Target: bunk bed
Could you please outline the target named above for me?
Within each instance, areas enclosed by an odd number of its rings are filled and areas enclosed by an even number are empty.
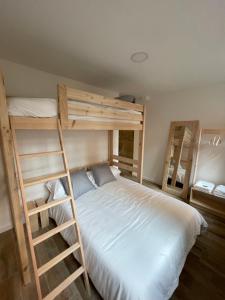
[[[2,76],[0,82],[0,118],[3,156],[5,163],[13,218],[17,237],[22,269],[23,278],[25,283],[29,281],[29,272],[26,246],[21,218],[21,211],[16,177],[14,175],[17,171],[14,164],[14,151],[12,145],[12,135],[16,129],[31,130],[54,130],[62,127],[62,130],[108,130],[108,163],[112,166],[131,171],[136,174],[139,184],[120,177],[115,181],[82,195],[76,202],[78,207],[78,216],[87,264],[87,269],[90,277],[104,299],[168,299],[178,284],[179,276],[187,255],[201,231],[201,226],[207,226],[202,216],[192,207],[182,202],[163,194],[142,186],[143,157],[145,122],[145,109],[143,105],[130,103],[70,88],[64,85],[58,85],[58,110],[52,111],[51,116],[43,117],[32,110],[31,116],[20,111],[17,116],[10,116],[12,127],[10,125],[4,83]],[[113,153],[113,130],[139,130],[138,158],[134,159],[118,156]],[[75,241],[69,228],[64,227],[72,213],[66,203],[68,199],[64,198],[62,206],[57,205],[61,200],[57,198],[44,205],[49,208],[51,216],[55,219],[57,226],[54,232],[59,232],[57,228],[66,229],[61,233],[70,246]],[[56,180],[60,178],[59,174],[52,174],[47,180]],[[31,180],[42,183],[46,177]],[[53,299],[55,295],[54,290],[50,297],[45,299]],[[52,105],[57,108],[55,101],[51,100]],[[57,214],[61,214],[62,218],[57,218]],[[16,108],[11,105],[11,112]],[[10,100],[16,102],[15,98]]]

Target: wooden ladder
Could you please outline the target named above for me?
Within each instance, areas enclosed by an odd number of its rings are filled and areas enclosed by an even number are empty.
[[[16,129],[14,126],[13,118],[10,118],[11,129],[12,133],[13,146],[15,155],[15,159],[18,175],[20,189],[26,223],[28,238],[34,272],[35,279],[38,297],[38,299],[50,300],[53,299],[71,284],[75,280],[81,275],[84,275],[84,280],[88,295],[90,295],[90,290],[89,281],[86,268],[83,249],[79,227],[77,221],[77,213],[73,193],[69,169],[65,151],[61,126],[58,120],[58,131],[60,146],[60,151],[43,152],[26,154],[19,154],[16,136]],[[35,208],[29,210],[27,206],[26,194],[25,189],[30,186],[46,182],[52,180],[63,178],[64,177],[68,178],[67,179],[69,190],[69,195],[62,199],[52,201],[39,207]],[[73,215],[72,219],[42,234],[35,238],[32,237],[32,234],[30,221],[30,217],[52,207],[62,204],[66,202],[70,202]],[[75,231],[74,231],[77,242],[40,267],[37,266],[35,251],[35,246],[56,234],[71,226],[75,226]],[[43,297],[41,289],[40,278],[42,275],[75,251],[80,251],[80,256],[81,266],[50,292],[50,293]],[[62,155],[64,167],[64,171],[59,173],[53,174],[46,176],[41,176],[34,178],[24,179],[23,177],[21,165],[21,159],[36,157],[50,156],[53,155]]]

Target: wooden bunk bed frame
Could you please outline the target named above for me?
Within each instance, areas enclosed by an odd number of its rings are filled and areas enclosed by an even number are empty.
[[[11,116],[10,118],[13,122],[14,129],[45,130],[49,130],[58,129],[58,123],[59,121],[63,130],[108,130],[108,160],[110,165],[115,165],[122,169],[128,170],[136,173],[138,181],[142,183],[143,162],[145,119],[145,106],[140,104],[135,104],[71,88],[63,84],[58,84],[58,118],[51,118],[17,117]],[[9,119],[4,78],[0,71],[0,130],[2,154],[7,178],[8,188],[12,217],[16,234],[21,268],[21,272],[24,284],[30,283],[30,275],[27,249],[26,245],[24,229],[22,221],[22,211],[20,203],[20,193],[15,162],[15,156],[12,143],[12,133]],[[134,159],[118,156],[113,153],[113,130],[139,130],[138,158]],[[110,121],[76,120],[69,119],[69,116],[74,114],[85,117],[110,118]]]

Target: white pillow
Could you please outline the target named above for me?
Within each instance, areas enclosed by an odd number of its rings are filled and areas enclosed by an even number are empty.
[[[66,197],[67,195],[62,184],[60,180],[58,179],[59,180],[50,181],[46,183],[46,186],[49,191],[53,196],[53,200],[55,200]]]
[[[112,172],[115,177],[120,176],[121,172],[118,168],[114,166],[110,166],[110,168]]]
[[[87,175],[89,179],[96,188],[98,187],[93,176],[93,175],[92,171],[87,171]]]

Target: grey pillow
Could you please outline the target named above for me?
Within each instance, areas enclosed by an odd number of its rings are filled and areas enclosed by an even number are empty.
[[[77,172],[71,174],[71,181],[73,189],[74,197],[76,199],[79,197],[83,194],[91,190],[92,190],[96,189],[94,185],[92,184],[87,175],[85,170],[81,170]],[[67,194],[69,194],[69,190],[67,180],[67,178],[62,178],[61,180],[65,190]]]
[[[92,170],[93,176],[97,185],[100,186],[101,186],[109,182],[113,181],[117,180],[116,179],[112,172],[110,168],[107,164],[102,164],[100,165],[99,165],[92,167]]]

